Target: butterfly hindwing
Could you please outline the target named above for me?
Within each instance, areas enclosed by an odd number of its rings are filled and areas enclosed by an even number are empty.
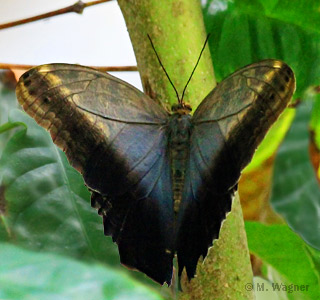
[[[179,268],[180,273],[185,266],[189,278],[193,277],[199,256],[206,256],[208,247],[212,245],[212,240],[218,238],[222,221],[231,208],[232,195],[237,186],[241,171],[251,159],[256,148],[263,138],[268,130],[286,106],[291,98],[295,88],[295,80],[292,70],[283,62],[276,60],[267,60],[245,67],[234,73],[224,80],[204,99],[195,112],[192,119],[193,128],[190,143],[190,156],[187,168],[184,195],[180,210],[177,249]]]
[[[35,119],[38,123],[49,131],[54,142],[64,150],[70,162],[83,176],[87,186],[92,192],[92,203],[103,217],[105,234],[112,236],[113,240],[118,244],[121,262],[129,267],[139,269],[155,280],[161,283],[166,282],[170,283],[172,274],[173,244],[172,230],[173,216],[169,159],[166,154],[168,141],[166,132],[168,115],[164,109],[140,91],[126,83],[110,75],[77,65],[53,64],[40,66],[29,71],[22,76],[17,87],[17,96],[25,111]]]

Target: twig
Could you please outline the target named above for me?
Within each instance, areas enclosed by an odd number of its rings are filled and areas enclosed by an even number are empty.
[[[85,8],[91,6],[99,4],[106,2],[113,1],[111,0],[103,0],[93,1],[85,3],[80,0],[76,3],[70,6],[57,10],[43,14],[36,16],[16,21],[11,22],[4,24],[0,24],[0,30],[3,29],[9,28],[20,25],[36,21],[54,16],[55,16],[68,13],[73,12],[80,14],[82,13]]]
[[[135,66],[92,66],[90,67],[101,71],[104,71],[115,72],[120,71],[118,72],[127,71],[138,71],[138,68]],[[0,69],[11,69],[28,70],[36,66],[34,65],[26,65],[16,64],[0,63]]]

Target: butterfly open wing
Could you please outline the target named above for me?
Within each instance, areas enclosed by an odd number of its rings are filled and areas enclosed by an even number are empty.
[[[70,162],[84,177],[85,182],[92,192],[92,205],[99,209],[99,214],[103,216],[105,234],[110,235],[118,245],[121,261],[125,265],[138,269],[160,283],[170,283],[172,274],[172,260],[176,250],[178,255],[179,273],[186,267],[189,278],[193,277],[199,256],[206,256],[208,248],[219,234],[222,220],[231,208],[232,197],[242,170],[250,160],[256,148],[270,127],[285,107],[293,94],[295,83],[293,71],[281,61],[267,60],[243,68],[227,78],[203,100],[191,120],[192,124],[188,162],[186,168],[183,194],[178,216],[178,222],[174,222],[169,148],[168,116],[164,109],[137,89],[114,77],[91,69],[74,65],[59,64],[45,65],[33,69],[23,75],[17,86],[17,96],[22,106],[40,125],[49,130],[54,142],[65,151]]]
[[[244,67],[224,80],[207,96],[196,110],[192,119],[193,129],[191,135],[190,156],[186,174],[184,195],[179,214],[177,249],[179,269],[180,274],[185,266],[189,278],[193,277],[199,257],[206,256],[208,247],[212,246],[212,241],[218,237],[222,221],[231,208],[232,196],[237,184],[241,171],[251,159],[256,148],[263,138],[268,130],[286,106],[291,98],[295,88],[295,81],[293,72],[286,64],[277,60],[267,60]]]
[[[86,184],[92,192],[92,205],[99,208],[99,212],[103,217],[105,234],[111,235],[114,241],[118,244],[121,262],[130,267],[138,269],[160,283],[170,282],[172,277],[173,241],[172,233],[173,213],[171,191],[170,167],[166,149],[168,144],[166,131],[168,115],[163,108],[141,92],[128,84],[110,75],[77,65],[51,64],[37,67],[24,74],[19,81],[17,88],[17,97],[24,110],[35,119],[38,123],[49,131],[54,142],[64,150],[70,162],[84,177]]]

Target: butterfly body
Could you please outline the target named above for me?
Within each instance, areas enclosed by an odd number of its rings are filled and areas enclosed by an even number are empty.
[[[43,65],[30,70],[21,77],[17,86],[17,97],[24,110],[49,131],[54,142],[65,151],[69,161],[83,176],[85,183],[92,193],[91,202],[103,219],[105,234],[111,236],[118,246],[121,262],[128,267],[140,270],[159,283],[171,282],[173,266],[172,261],[176,253],[178,259],[179,275],[185,267],[189,278],[194,277],[199,256],[205,257],[214,239],[218,238],[222,221],[231,209],[232,198],[242,170],[248,163],[269,128],[287,105],[295,89],[294,72],[284,63],[277,60],[265,60],[240,69],[221,82],[201,103],[192,116],[190,107],[183,103],[173,106],[171,115],[159,104],[132,86],[110,75],[77,65],[57,64]]]
[[[190,136],[192,128],[191,117],[189,114],[182,114],[176,113],[170,116],[169,127],[170,144],[169,146],[171,166],[172,190],[173,196],[172,194],[175,215],[178,213],[180,204],[182,200],[182,196],[185,179],[185,174],[187,167],[187,161],[189,156]]]

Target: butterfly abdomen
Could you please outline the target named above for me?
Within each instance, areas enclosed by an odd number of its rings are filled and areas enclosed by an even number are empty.
[[[173,200],[174,204],[174,211],[176,215],[178,213],[182,197],[186,168],[186,163],[189,156],[190,134],[191,124],[190,119],[190,115],[184,115],[174,114],[171,118],[169,127],[170,133],[170,151],[172,183]]]

